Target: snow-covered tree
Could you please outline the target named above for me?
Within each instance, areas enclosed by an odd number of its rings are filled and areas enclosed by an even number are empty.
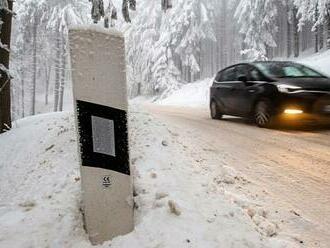
[[[161,0],[161,6],[163,11],[165,12],[169,9],[173,7],[172,4],[172,0]]]
[[[106,8],[104,20],[104,27],[107,28],[112,27],[116,24],[113,22],[118,19],[117,14],[117,10],[115,6],[112,1],[113,0],[109,0],[108,7]]]
[[[327,26],[327,46],[330,50],[330,0],[294,0],[295,5],[298,11],[299,19],[299,24],[300,30],[306,23],[310,22],[313,24],[312,31],[315,32],[315,50],[317,53],[319,43],[323,46],[324,45],[319,42],[323,41],[323,37],[318,37],[323,35],[323,26]]]
[[[244,41],[246,45],[246,49],[241,52],[247,54],[250,59],[255,60],[264,60],[268,59],[267,52],[268,47],[276,47],[276,44],[274,36],[278,30],[276,20],[278,13],[277,4],[277,0],[241,0],[236,10],[235,16],[240,26],[240,32],[245,36]]]
[[[214,31],[212,28],[212,23],[209,17],[210,11],[206,0],[190,0],[186,1],[180,0],[176,1],[172,8],[164,13],[162,6],[156,3],[144,0],[140,2],[138,12],[127,32],[129,70],[136,75],[138,79],[132,84],[139,90],[133,90],[134,92],[143,91],[144,94],[166,94],[170,91],[179,87],[185,81],[190,81],[194,80],[194,76],[200,72],[200,65],[201,42],[208,39],[215,41]]]
[[[172,17],[168,18],[169,22],[167,26],[171,28],[173,39],[172,43],[175,47],[175,53],[179,56],[182,66],[189,68],[190,74],[188,80],[193,81],[194,74],[198,73],[200,72],[199,55],[201,51],[200,44],[201,41],[209,39],[209,40],[216,41],[209,12],[210,11],[204,1],[187,0],[176,5],[173,9]]]
[[[98,23],[105,14],[104,5],[103,0],[89,0],[92,4],[91,16],[94,22],[94,23]]]
[[[17,68],[18,75],[25,76],[18,80],[14,80],[14,87],[20,88],[23,93],[20,96],[22,104],[26,104],[30,110],[29,115],[38,112],[36,104],[36,98],[41,90],[45,95],[45,103],[48,104],[49,100],[48,94],[50,90],[54,92],[54,110],[62,110],[62,97],[64,93],[65,85],[67,78],[67,73],[62,73],[67,71],[67,43],[66,39],[67,27],[71,25],[86,23],[90,21],[88,13],[89,8],[89,4],[88,0],[55,0],[51,1],[43,0],[17,0],[16,9],[17,16],[15,19],[15,24],[14,45],[19,54],[16,54],[14,62]],[[51,83],[55,81],[55,86]]]
[[[8,34],[5,34],[6,30],[4,30],[2,31],[4,25],[4,21],[6,20],[3,20],[5,16],[12,15],[12,11],[9,7],[8,1],[6,0],[0,0],[0,35],[3,34],[0,37],[0,49],[5,52],[9,52],[8,44],[2,42],[2,39],[1,39],[3,35],[7,35],[8,37]],[[9,76],[9,72],[8,69],[6,65],[0,63],[0,70],[2,73],[3,74],[8,74]],[[12,7],[12,2],[11,5]],[[1,73],[0,75],[1,77]]]

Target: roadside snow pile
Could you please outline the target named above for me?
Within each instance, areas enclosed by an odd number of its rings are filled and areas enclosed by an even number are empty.
[[[212,84],[212,78],[208,78],[201,81],[197,81],[197,82],[185,85],[180,89],[179,90],[174,92],[173,94],[166,98],[157,102],[157,104],[165,105],[170,106],[174,106],[197,107],[207,107],[209,103],[209,89]]]
[[[267,219],[266,214],[255,207],[247,208],[249,205],[246,200],[226,192],[225,185],[235,185],[241,178],[235,171],[216,163],[210,167],[209,162],[201,157],[200,147],[185,139],[192,134],[187,133],[183,135],[168,127],[148,114],[134,108],[131,112],[130,124],[131,157],[134,179],[136,208],[135,213],[136,229],[131,233],[105,243],[101,247],[125,248],[130,247],[281,247],[296,247],[277,236],[278,225]],[[0,247],[73,247],[78,248],[91,246],[84,231],[80,210],[80,178],[76,152],[76,143],[73,124],[73,117],[71,113],[54,113],[27,118],[18,122],[18,127],[0,136]],[[218,168],[215,172],[211,168]]]
[[[183,87],[168,97],[164,99],[157,102],[157,104],[170,106],[193,107],[208,108],[209,102],[209,89],[212,84],[212,78],[207,78],[207,79],[188,84]],[[330,50],[325,52],[316,54],[303,58],[296,60],[301,63],[312,67],[321,72],[322,72],[330,77]]]
[[[12,130],[0,136],[0,243],[0,247],[70,247],[77,241],[72,237],[84,235],[79,209],[80,193],[80,178],[77,157],[77,150],[73,124],[73,116],[68,113],[40,115],[24,119],[17,122],[17,126]]]
[[[305,64],[312,67],[321,72],[325,74],[330,77],[330,50],[327,51],[322,53],[315,54],[305,58],[299,59],[298,62]]]

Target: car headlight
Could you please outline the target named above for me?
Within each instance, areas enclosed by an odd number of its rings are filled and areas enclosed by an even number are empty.
[[[284,93],[288,93],[293,92],[302,88],[298,86],[289,85],[285,84],[279,84],[281,85],[277,85],[278,91]]]

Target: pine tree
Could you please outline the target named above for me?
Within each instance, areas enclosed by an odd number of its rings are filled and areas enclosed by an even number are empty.
[[[328,25],[329,19],[330,7],[330,0],[294,0],[295,5],[297,9],[297,15],[299,15],[299,25],[300,29],[307,23],[311,22],[313,25],[312,30],[315,35],[315,52],[318,52],[323,46],[324,39],[323,34],[323,29],[324,25]],[[327,32],[327,41],[330,37],[330,31]],[[328,30],[330,30],[330,27],[328,26]]]
[[[276,44],[274,36],[278,30],[278,27],[276,23],[276,19],[278,14],[276,0],[241,0],[236,10],[235,16],[240,26],[240,33],[245,35],[244,41],[247,48],[241,52],[247,54],[250,59],[255,60],[267,60],[267,49],[270,47],[276,47]]]

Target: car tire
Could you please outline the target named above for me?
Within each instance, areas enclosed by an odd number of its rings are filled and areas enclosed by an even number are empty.
[[[272,113],[271,104],[269,100],[259,100],[255,106],[254,117],[254,118],[256,125],[261,128],[269,128],[272,126],[272,122],[273,118]]]
[[[215,101],[213,101],[215,100],[211,101],[210,108],[211,118],[214,119],[221,119],[223,115],[221,115],[223,114],[219,112],[219,109]]]

